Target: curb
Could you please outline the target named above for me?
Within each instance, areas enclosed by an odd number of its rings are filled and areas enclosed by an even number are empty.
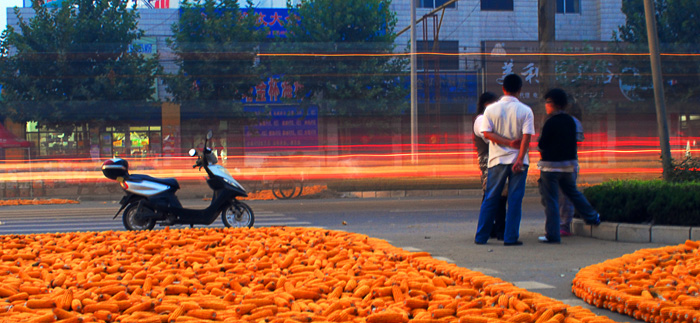
[[[574,219],[572,223],[572,232],[574,235],[612,241],[642,243],[655,243],[672,245],[685,243],[686,240],[700,240],[700,227],[651,225],[604,222],[597,226],[588,225],[581,219]]]
[[[413,197],[433,197],[456,196],[482,196],[484,192],[480,189],[444,189],[442,190],[399,190],[377,191],[357,191],[339,192],[344,198],[380,198]],[[526,188],[525,192],[526,196],[533,194],[539,194],[539,191],[535,188]]]

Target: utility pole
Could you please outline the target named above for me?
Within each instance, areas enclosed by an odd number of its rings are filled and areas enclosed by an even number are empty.
[[[658,131],[660,143],[662,161],[663,179],[669,181],[672,168],[668,126],[665,104],[663,81],[661,71],[661,64],[659,50],[659,44],[657,28],[655,16],[656,11],[654,5],[653,0],[644,0],[645,14],[652,72]]]
[[[411,18],[410,35],[410,93],[410,100],[411,107],[410,111],[411,121],[411,160],[413,164],[417,162],[416,152],[417,140],[417,64],[416,29],[416,0],[410,0],[411,9],[410,20]]]
[[[552,52],[553,44],[555,40],[555,26],[556,2],[551,0],[538,0],[538,29],[539,51],[543,54],[548,54]],[[554,67],[550,56],[546,55],[540,55],[540,67],[539,71],[540,75],[539,79],[540,95],[543,96],[546,92],[554,84]]]

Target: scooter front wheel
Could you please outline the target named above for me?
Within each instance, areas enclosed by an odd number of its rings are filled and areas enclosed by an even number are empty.
[[[122,217],[125,228],[130,231],[137,231],[152,230],[155,225],[155,220],[151,219],[146,220],[142,219],[138,219],[137,214],[138,204],[129,204],[125,209]]]
[[[254,214],[252,210],[248,205],[243,202],[237,201],[233,201],[235,202],[225,207],[221,212],[221,216],[223,223],[226,227],[231,227],[240,228],[247,227],[249,228],[253,226],[254,222]]]

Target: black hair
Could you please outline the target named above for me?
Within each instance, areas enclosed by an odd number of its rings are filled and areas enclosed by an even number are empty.
[[[503,83],[503,88],[505,92],[513,94],[517,93],[521,90],[522,86],[522,79],[516,74],[509,74],[504,78]]]
[[[557,88],[555,88],[550,90],[545,94],[544,98],[545,100],[550,99],[551,99],[554,104],[561,110],[564,110],[568,103],[567,95],[565,91],[561,89]]]
[[[491,92],[486,91],[488,92],[485,92],[479,97],[477,107],[477,115],[483,114],[485,109],[488,104],[497,101],[498,99],[497,95]]]

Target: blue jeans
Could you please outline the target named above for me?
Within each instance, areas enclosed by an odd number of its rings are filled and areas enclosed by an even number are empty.
[[[587,200],[583,194],[577,188],[575,174],[571,172],[541,172],[541,190],[542,198],[545,203],[545,212],[546,218],[545,229],[547,239],[551,241],[560,241],[560,218],[558,198],[559,190],[572,202],[576,211],[581,214],[585,221],[596,221],[598,213]]]
[[[482,244],[487,242],[490,236],[502,191],[503,191],[506,181],[508,182],[508,192],[504,239],[504,243],[513,243],[519,240],[519,233],[522,210],[522,200],[524,196],[528,165],[523,165],[523,171],[517,173],[513,172],[511,164],[493,166],[488,170],[486,194],[481,206],[475,239],[476,243]]]
[[[571,224],[575,213],[575,209],[573,203],[562,193],[560,188],[559,204],[560,216],[560,230],[563,230],[567,232],[571,232]],[[575,184],[577,178],[579,169],[576,167],[573,174],[573,179]]]

